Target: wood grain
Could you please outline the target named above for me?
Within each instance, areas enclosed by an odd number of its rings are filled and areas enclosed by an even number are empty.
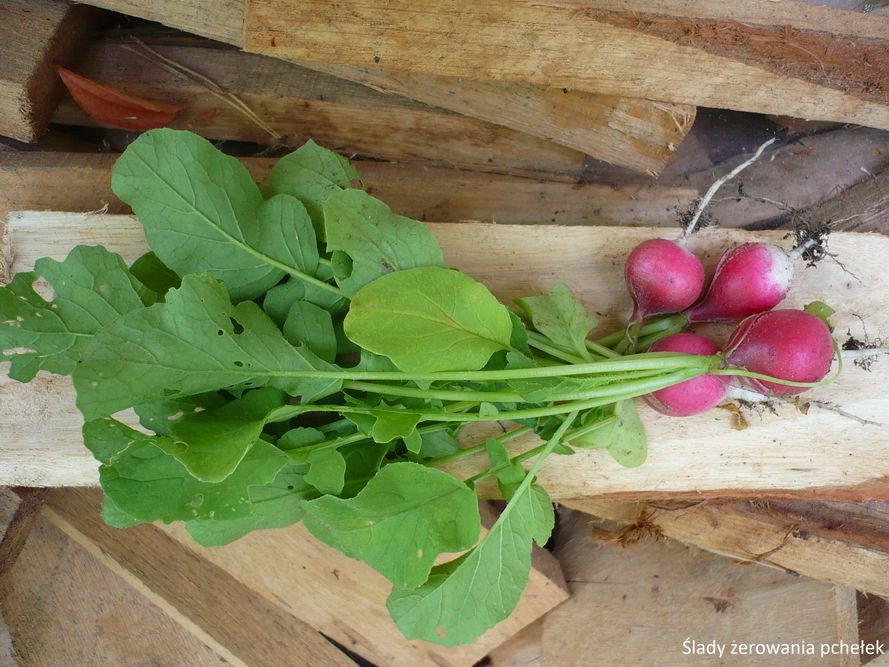
[[[318,62],[310,58],[293,62],[367,86],[533,135],[588,154],[610,163],[649,173],[659,173],[690,129],[696,108],[686,104],[654,102],[633,96],[603,95],[565,88],[475,80],[471,77],[446,77],[391,70],[387,68],[346,65],[340,62]],[[245,0],[88,0],[88,3],[155,21],[192,33],[243,47]]]
[[[11,576],[0,587],[0,605],[14,643],[16,658],[20,667],[55,667],[65,665],[91,665],[97,667],[117,667],[123,665],[155,665],[159,667],[175,667],[186,664],[190,667],[221,667],[225,665],[245,665],[224,652],[219,652],[191,634],[159,607],[134,590],[94,554],[88,552],[53,525],[45,516],[41,515]]]
[[[821,643],[858,642],[855,593],[852,589],[822,583],[761,567],[743,565],[674,542],[646,540],[626,547],[594,539],[590,519],[579,513],[562,512],[557,551],[572,590],[572,598],[544,619],[541,666],[597,664],[621,664],[670,666],[694,664],[725,665],[823,664],[847,667],[858,664],[857,656],[820,656]],[[685,639],[719,643],[814,644],[815,658],[805,656],[743,655],[706,656],[683,654]]]
[[[250,106],[288,145],[297,146],[312,138],[328,148],[350,155],[569,181],[577,181],[583,173],[585,157],[582,153],[521,132],[395,96],[377,92],[366,87],[282,61],[203,43],[186,46],[151,45],[162,55],[207,76]],[[178,129],[189,129],[209,138],[274,144],[269,134],[237,110],[206,91],[205,87],[182,75],[175,74],[133,50],[132,45],[109,41],[93,42],[77,71],[85,76],[137,96],[170,101],[185,107],[169,126]],[[97,124],[68,97],[54,116],[55,123],[95,126]]]
[[[709,106],[848,122],[889,129],[885,68],[874,64],[885,60],[889,19],[791,2],[757,0],[740,5],[726,0],[707,2],[616,0],[564,0],[556,3],[515,0],[441,3],[434,0],[357,0],[343,4],[313,0],[294,5],[286,0],[250,0],[245,25],[245,48],[249,51],[369,67],[373,66],[452,77],[466,76],[508,82],[519,82]]]
[[[588,496],[632,497],[781,495],[855,500],[872,498],[889,500],[889,454],[886,450],[885,416],[889,410],[889,382],[882,357],[869,373],[848,363],[838,381],[809,392],[810,399],[835,403],[847,412],[880,425],[863,424],[815,406],[805,416],[790,405],[775,406],[776,414],[750,415],[750,427],[741,431],[732,428],[733,415],[721,410],[682,420],[660,417],[644,407],[640,411],[650,439],[649,460],[638,469],[621,469],[604,452],[587,450],[548,462],[539,478],[555,499]],[[505,303],[518,296],[539,293],[560,281],[568,283],[592,311],[603,313],[600,329],[618,328],[631,307],[623,288],[621,267],[627,251],[643,239],[664,234],[664,229],[493,225],[436,223],[429,226],[442,243],[447,261],[487,284]],[[80,421],[67,379],[56,378],[37,384],[0,383],[0,422],[8,424],[0,462],[0,483],[89,485],[96,482],[95,464],[79,443]],[[881,257],[889,257],[889,239],[875,234],[836,233],[830,245],[856,280],[834,262],[824,262],[816,270],[800,270],[785,304],[796,308],[815,299],[827,299],[837,308],[836,331],[861,334],[862,320],[871,332],[889,328],[889,310],[884,302],[889,291]],[[140,226],[131,217],[44,213],[13,215],[10,225],[13,271],[28,270],[39,256],[63,257],[77,243],[101,243],[131,261],[146,249]],[[690,245],[711,269],[725,247],[752,239],[783,243],[783,233],[709,229],[695,237]],[[453,468],[455,474],[468,476],[478,470],[472,462]],[[528,440],[515,442],[515,449],[531,446]],[[495,494],[493,487],[480,486],[483,494]]]
[[[632,503],[592,499],[569,499],[561,502],[565,506],[622,525],[627,535],[653,531],[698,548],[744,561],[753,561],[791,571],[817,579],[841,584],[876,595],[889,596],[889,540],[887,535],[885,503],[828,504],[829,527],[799,514],[782,511],[780,503],[746,503],[695,502],[667,504]],[[863,513],[872,514],[875,524],[868,529],[856,526],[855,518]]]
[[[89,490],[56,490],[49,495],[47,517],[53,525],[93,554],[100,554],[154,603],[173,610],[183,625],[197,635],[208,636],[243,665],[326,665],[346,667],[355,663],[300,619],[284,612],[219,568],[186,549],[155,527],[144,525],[122,530],[106,526],[101,519],[101,492]]]
[[[43,132],[64,89],[54,69],[56,64],[66,64],[74,57],[87,39],[94,17],[94,12],[85,7],[71,7],[68,3],[57,0],[5,0],[0,6],[0,42],[3,46],[3,56],[0,60],[0,135],[26,142],[34,142]]]

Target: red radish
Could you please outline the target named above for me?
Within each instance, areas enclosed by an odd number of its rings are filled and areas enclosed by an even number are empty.
[[[834,355],[834,344],[830,331],[820,318],[804,311],[792,309],[783,309],[754,315],[742,321],[730,338],[724,352],[726,365],[738,366],[750,371],[793,382],[817,382],[823,379],[829,371]],[[783,385],[779,383],[742,377],[743,382],[759,393],[776,396],[787,396],[803,392],[807,388]]]
[[[666,415],[679,417],[695,415],[707,411],[724,401],[731,382],[728,376],[704,375],[654,392],[643,397],[654,410]],[[714,355],[720,351],[719,346],[708,338],[692,333],[679,333],[665,338],[651,345],[650,352],[680,352],[698,355]]]
[[[682,312],[699,298],[704,282],[704,271],[700,260],[687,249],[675,242],[663,239],[651,239],[638,244],[627,258],[625,266],[625,279],[634,303],[632,320],[637,321],[652,315]]]
[[[712,279],[702,300],[686,313],[690,322],[711,321],[715,322],[734,321],[771,309],[783,300],[790,286],[794,271],[792,257],[780,247],[765,243],[747,243],[726,251],[717,265]]]

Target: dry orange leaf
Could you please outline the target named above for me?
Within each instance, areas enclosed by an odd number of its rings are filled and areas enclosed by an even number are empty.
[[[57,64],[56,69],[63,82],[78,105],[93,119],[106,124],[125,129],[141,131],[165,126],[173,120],[182,107],[144,99],[124,94],[75,73]]]

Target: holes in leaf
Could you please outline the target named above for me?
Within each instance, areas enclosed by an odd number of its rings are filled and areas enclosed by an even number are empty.
[[[245,363],[243,361],[237,360],[235,362],[234,360],[234,365],[239,368],[243,368],[245,365]]]
[[[222,329],[218,329],[217,334],[218,336],[222,336],[224,335],[224,331]]]
[[[244,332],[244,327],[238,322],[233,318],[229,318],[233,328],[233,332],[236,334],[240,334]]]

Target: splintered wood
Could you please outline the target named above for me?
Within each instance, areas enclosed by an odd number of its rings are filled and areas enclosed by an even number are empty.
[[[662,417],[643,407],[640,411],[650,442],[648,462],[636,469],[621,468],[603,451],[583,450],[570,457],[555,457],[544,467],[539,480],[555,499],[601,495],[634,498],[769,495],[858,500],[872,498],[889,500],[889,459],[884,421],[889,409],[889,376],[885,372],[886,358],[875,359],[870,372],[849,363],[838,380],[805,394],[808,399],[836,405],[859,420],[814,403],[805,415],[793,405],[782,403],[748,416],[749,428],[735,430],[731,412],[720,410],[681,420]],[[559,281],[569,284],[591,311],[603,313],[600,330],[618,328],[630,309],[621,269],[626,252],[644,239],[664,235],[664,230],[642,228],[559,227],[437,223],[429,225],[442,244],[446,260],[484,283],[502,300],[543,292]],[[7,424],[0,462],[0,483],[88,485],[97,483],[96,464],[80,443],[80,419],[67,378],[46,378],[26,386],[6,379],[0,386],[0,423]],[[823,261],[816,270],[800,271],[784,305],[794,308],[825,297],[835,305],[837,332],[861,334],[863,325],[874,331],[889,329],[889,280],[882,268],[889,259],[889,238],[873,234],[836,233],[829,247],[844,263]],[[74,245],[101,243],[132,261],[147,249],[140,225],[129,216],[36,213],[12,215],[9,228],[13,272],[30,269],[39,256],[63,258]],[[785,244],[783,233],[709,229],[695,236],[689,244],[711,269],[725,247],[752,240]],[[452,472],[465,477],[477,472],[478,462],[453,467]],[[515,441],[514,450],[530,447],[531,441]],[[482,493],[495,495],[493,486],[480,486]]]

